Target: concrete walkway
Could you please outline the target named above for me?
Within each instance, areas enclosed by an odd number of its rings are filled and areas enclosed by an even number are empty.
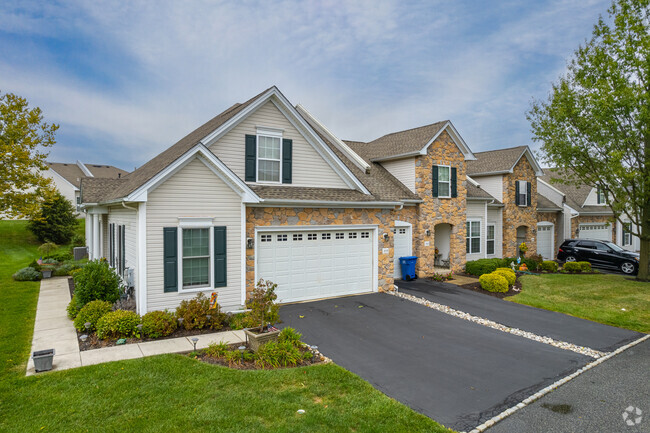
[[[67,316],[66,308],[70,301],[67,276],[42,280],[37,308],[31,352],[54,348],[53,371],[62,370],[106,362],[137,358],[168,353],[179,353],[192,351],[194,346],[189,337],[183,337],[109,347],[84,351],[80,351],[77,339],[77,334],[72,322]],[[228,344],[245,342],[245,335],[243,331],[226,331],[216,333],[197,335],[198,340],[196,348],[201,350],[214,342],[224,342]],[[27,367],[26,376],[35,374],[33,359],[30,357]]]

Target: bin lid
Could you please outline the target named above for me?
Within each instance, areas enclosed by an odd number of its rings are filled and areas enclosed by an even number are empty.
[[[399,260],[415,260],[419,257],[415,256],[402,256],[404,257],[399,257]]]

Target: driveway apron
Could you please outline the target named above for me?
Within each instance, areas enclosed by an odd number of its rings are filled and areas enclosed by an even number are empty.
[[[338,364],[362,377],[384,393],[447,426],[460,431],[469,430],[591,361],[589,357],[472,323],[387,294],[372,294],[281,306],[282,325],[293,327],[303,334],[303,340],[309,344],[318,345],[320,351]]]

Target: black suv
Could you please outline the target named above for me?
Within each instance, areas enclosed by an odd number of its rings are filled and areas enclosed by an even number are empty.
[[[639,260],[639,254],[627,251],[613,243],[605,241],[581,239],[570,239],[564,241],[558,250],[557,259],[562,262],[585,261],[590,262],[593,267],[599,267],[619,270],[626,274],[635,274],[638,272]]]

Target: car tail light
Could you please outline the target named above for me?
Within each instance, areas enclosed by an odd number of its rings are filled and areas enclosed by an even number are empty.
[[[558,252],[564,252],[562,248],[559,248]]]

